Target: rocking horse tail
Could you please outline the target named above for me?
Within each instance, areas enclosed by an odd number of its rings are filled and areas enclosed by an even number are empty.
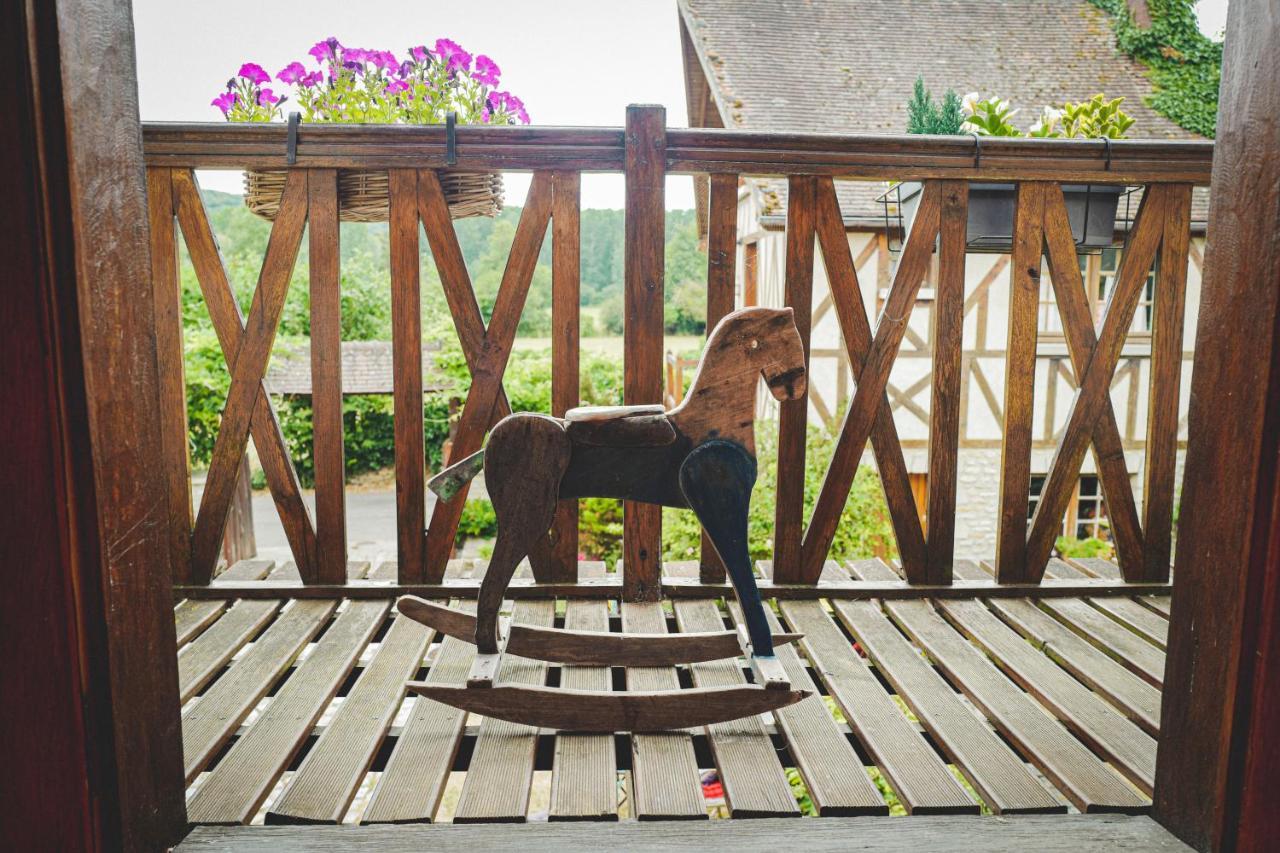
[[[463,487],[478,475],[484,468],[485,449],[482,449],[449,466],[428,481],[427,487],[443,501],[449,501],[459,493]]]

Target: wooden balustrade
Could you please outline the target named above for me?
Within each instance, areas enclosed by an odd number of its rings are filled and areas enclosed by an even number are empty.
[[[1018,183],[1012,258],[996,571],[1000,584],[1039,584],[1085,453],[1093,447],[1126,581],[1168,582],[1191,186],[1208,183],[1212,146],[1198,143],[987,140],[979,156],[968,138],[866,137],[666,129],[662,108],[632,107],[624,129],[460,128],[457,169],[531,169],[533,177],[489,324],[482,318],[435,168],[445,166],[441,128],[304,127],[247,317],[235,300],[196,182],[194,168],[284,167],[284,129],[265,126],[149,125],[144,129],[163,396],[161,470],[168,496],[167,536],[180,586],[209,584],[247,441],[251,435],[304,584],[331,590],[346,580],[337,169],[387,169],[389,173],[398,580],[402,588],[439,587],[453,547],[465,494],[427,510],[424,455],[419,225],[425,233],[472,380],[450,455],[455,461],[479,449],[489,428],[512,410],[501,385],[540,249],[549,232],[552,246],[552,415],[578,404],[580,174],[585,171],[622,171],[626,182],[624,395],[627,403],[658,402],[663,395],[663,296],[664,180],[670,173],[709,173],[707,327],[734,308],[739,175],[788,176],[785,303],[793,308],[808,358],[815,246],[819,250],[856,389],[840,427],[834,454],[810,515],[804,517],[807,399],[780,405],[772,588],[817,584],[867,444],[875,457],[907,582],[933,591],[952,582],[961,392],[968,181],[1002,179]],[[316,496],[315,520],[306,505],[263,379],[304,229],[309,235]],[[190,495],[177,256],[179,235],[185,242],[232,380],[200,507],[193,515]],[[923,195],[879,316],[868,318],[832,179],[923,179]],[[1144,194],[1102,326],[1095,330],[1083,287],[1061,183],[1142,184]],[[911,312],[936,254],[926,531],[917,509],[886,389]],[[1078,390],[1036,512],[1027,522],[1041,259],[1047,259]],[[1154,264],[1157,276],[1143,509],[1139,518],[1108,390],[1147,275]],[[661,514],[655,507],[627,504],[621,593],[630,600],[652,600],[666,591],[659,569]],[[577,506],[565,500],[548,537],[531,555],[535,582],[561,594],[577,579]],[[704,538],[700,584],[723,585],[723,566]]]

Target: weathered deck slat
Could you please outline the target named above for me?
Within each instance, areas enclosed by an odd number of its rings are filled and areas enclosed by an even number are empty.
[[[886,605],[891,616],[1002,733],[1081,811],[1109,811],[1138,812],[1146,809],[1150,804],[1106,766],[1062,726],[1007,678],[936,613],[927,601],[893,602]]]
[[[820,816],[888,815],[888,807],[880,793],[862,767],[860,759],[816,690],[804,662],[793,645],[774,647],[794,689],[814,689],[815,694],[795,705],[784,707],[774,713],[812,801]],[[775,633],[783,629],[771,609],[766,607],[766,615]],[[745,627],[740,608],[735,603],[730,608],[737,624]]]
[[[618,820],[616,751],[612,734],[557,734],[553,770],[549,819],[554,821],[569,820]],[[566,603],[565,628],[572,630],[608,631],[608,602],[579,600]],[[561,671],[561,687],[585,690],[611,690],[611,677],[608,667],[564,666]],[[577,570],[585,576],[603,576],[604,563],[582,562]]]
[[[341,821],[380,745],[404,695],[406,681],[416,673],[433,633],[425,626],[404,617],[396,617],[377,652],[266,817],[269,823],[336,823]]]
[[[759,715],[707,726],[707,734],[730,812],[739,817],[776,817],[799,816],[800,812],[790,786],[776,757],[773,745]],[[724,625],[716,601],[679,601],[674,606],[681,631],[711,631],[723,629]],[[746,682],[737,660],[721,660],[690,665],[694,683],[697,688],[737,685]]]
[[[362,819],[365,824],[389,823],[430,822],[439,806],[463,733],[466,713],[422,697],[410,697],[413,704],[407,721],[374,791]],[[426,679],[428,683],[458,684],[464,681],[474,656],[475,646],[455,638],[445,637]],[[474,603],[456,603],[452,606],[474,612]]]
[[[238,601],[210,627],[195,640],[180,651],[178,661],[180,701],[185,702],[199,691],[250,640],[273,618],[280,608],[282,601]]]
[[[1163,651],[1167,645],[1169,626],[1168,620],[1141,606],[1131,599],[1119,597],[1090,598],[1090,603],[1124,627],[1153,644]]]
[[[184,715],[182,720],[185,773],[189,783],[235,730],[333,613],[338,602],[295,602],[273,623],[248,652],[214,683]]]
[[[699,771],[690,735],[684,731],[632,735],[632,771],[633,813],[641,820],[707,819],[708,815],[699,779]],[[667,625],[661,605],[623,602],[622,609],[624,633],[666,633]],[[669,667],[647,667],[626,669],[627,690],[672,690],[680,687],[676,669]]]
[[[985,650],[1013,680],[1047,706],[1080,739],[1102,754],[1150,797],[1154,781],[1156,741],[1027,642],[979,602],[941,602],[942,613],[966,636]]]
[[[993,812],[999,814],[1062,812],[1066,810],[1026,768],[1021,758],[1014,753],[976,716],[963,703],[956,694],[888,620],[877,605],[869,602],[837,602],[836,611],[884,676],[952,761],[957,765]]]
[[[1165,653],[1081,599],[1066,598],[1040,602],[1040,607],[1053,616],[1065,626],[1120,664],[1154,686],[1161,687],[1163,683],[1165,663]]]
[[[193,823],[245,823],[251,819],[307,736],[389,609],[390,601],[376,602],[351,602],[328,629],[307,658],[289,678],[262,714],[219,762],[188,804],[188,820]]]
[[[672,849],[774,853],[781,849],[820,853],[844,853],[856,845],[860,849],[911,851],[951,850],[990,853],[1020,853],[1029,849],[1047,853],[1078,853],[1096,850],[1140,850],[1155,853],[1189,853],[1190,849],[1151,818],[1116,815],[1028,815],[1011,817],[841,818],[810,820],[713,821],[701,825],[624,822],[605,826],[570,824],[453,827],[447,826],[382,827],[355,830],[345,827],[198,827],[177,848],[178,853],[330,853],[358,846],[394,853],[424,850],[507,853],[553,853],[589,849],[666,853]]]
[[[910,814],[977,813],[979,809],[921,735],[917,732],[852,648],[851,644],[818,602],[783,602],[782,614],[793,630],[804,633],[802,646],[857,736]]]
[[[228,601],[197,601],[188,599],[178,603],[175,607],[176,644],[180,648],[196,637],[218,618],[227,607]]]
[[[1158,737],[1161,696],[1157,689],[1103,653],[1030,602],[1024,600],[992,601],[991,606],[996,613],[1023,636],[1034,643],[1045,654],[1077,678],[1090,689],[1103,697],[1152,737]]]
[[[454,818],[454,823],[499,822],[523,822],[526,818],[533,772],[538,730],[529,726],[487,717],[482,724]],[[541,685],[545,683],[547,663],[508,655],[503,658],[496,683]],[[552,601],[520,601],[514,606],[513,622],[548,627],[553,625],[555,608]]]

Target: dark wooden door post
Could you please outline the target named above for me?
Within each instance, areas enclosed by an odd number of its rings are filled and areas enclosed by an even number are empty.
[[[5,702],[0,731],[0,850],[159,850],[178,841],[186,831],[166,493],[157,463],[161,443],[155,320],[130,5],[124,0],[0,3],[0,184],[0,481],[0,692]]]
[[[1189,442],[1182,494],[1154,805],[1157,819],[1200,850],[1263,849],[1280,837],[1280,814],[1275,777],[1280,770],[1280,497],[1277,471],[1280,454],[1280,120],[1280,10],[1272,0],[1232,0],[1228,20],[1203,282],[1189,418]]]

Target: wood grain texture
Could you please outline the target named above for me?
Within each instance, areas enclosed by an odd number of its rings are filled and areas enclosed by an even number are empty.
[[[804,535],[802,551],[802,579],[813,583],[820,573],[834,537],[866,444],[883,401],[884,390],[929,263],[937,236],[942,208],[964,205],[964,193],[955,182],[930,182],[925,185],[919,207],[899,263],[887,301],[876,324],[873,340],[858,378],[858,390],[846,413],[828,469]]]
[[[1040,607],[1087,642],[1151,685],[1161,687],[1164,681],[1165,657],[1157,647],[1127,629],[1081,599],[1075,597],[1039,602]]]
[[[624,157],[625,203],[624,315],[624,403],[632,404],[661,402],[662,394],[665,217],[666,115],[664,107],[631,105],[627,108]],[[660,597],[661,509],[655,506],[624,501],[624,529],[623,533],[624,597],[630,601],[654,601]]]
[[[944,816],[903,819],[897,817],[806,820],[712,821],[702,825],[626,822],[613,825],[446,826],[383,827],[355,832],[345,827],[280,828],[276,827],[197,827],[177,849],[179,853],[292,853],[298,851],[325,853],[346,849],[354,842],[391,853],[425,850],[452,851],[486,850],[501,853],[553,853],[569,849],[618,849],[656,853],[687,847],[703,850],[773,853],[783,845],[818,853],[849,851],[851,840],[869,849],[983,851],[987,853],[1013,853],[1033,849],[1050,853],[1078,853],[1082,850],[1133,849],[1163,853],[1187,853],[1191,850],[1150,818],[1119,815],[1027,815],[1001,818]]]
[[[229,366],[234,364],[245,337],[245,321],[234,292],[193,173],[187,169],[172,173],[172,185],[176,215],[224,359]],[[311,565],[316,546],[314,529],[309,508],[302,499],[301,486],[289,455],[282,431],[269,397],[262,388],[258,393],[250,423],[254,444],[294,559],[305,566]]]
[[[449,461],[457,461],[481,449],[499,398],[502,381],[550,217],[554,189],[551,173],[536,173],[524,205],[481,347],[473,364],[469,364],[472,381],[455,435]],[[441,577],[453,551],[457,528],[466,497],[466,488],[450,501],[437,500],[432,512],[426,543],[427,577]]]
[[[1239,0],[1228,9],[1218,126],[1188,420],[1189,442],[1184,471],[1174,576],[1178,591],[1170,622],[1166,697],[1162,710],[1155,813],[1173,832],[1198,849],[1265,849],[1280,832],[1274,801],[1277,720],[1276,557],[1280,536],[1277,459],[1280,455],[1280,367],[1280,289],[1280,144],[1273,118],[1280,109],[1280,10],[1266,0]]]
[[[334,621],[307,658],[289,678],[264,711],[221,760],[188,803],[188,819],[193,823],[248,823],[272,789],[279,774],[287,768],[389,609],[389,601],[377,602],[353,602]]]
[[[316,510],[316,580],[326,583],[343,583],[346,579],[347,547],[345,501],[345,470],[341,360],[341,337],[340,248],[336,170],[312,170],[308,176],[309,205],[308,224],[310,291],[310,343],[312,394],[313,455]]]
[[[1160,691],[1146,682],[1028,601],[1016,600],[992,602],[991,607],[1006,622],[1094,692],[1102,696],[1149,735],[1158,738]]]
[[[175,620],[176,642],[179,650],[203,631],[221,615],[227,606],[227,601],[200,601],[184,600],[175,606]]]
[[[1085,373],[1080,375],[1076,392],[1056,451],[1032,518],[1025,551],[1026,579],[1036,582],[1041,578],[1059,532],[1067,504],[1075,490],[1083,457],[1092,439],[1093,426],[1109,397],[1111,381],[1130,325],[1163,233],[1163,218],[1167,209],[1165,186],[1149,187],[1142,200],[1127,248],[1121,260],[1113,292],[1107,304],[1101,332]]]
[[[208,683],[228,661],[276,615],[282,603],[265,600],[237,602],[197,639],[181,650],[178,657],[179,685],[179,699],[184,703]]]
[[[1141,572],[1126,571],[1126,579],[1138,581],[1163,581],[1169,578],[1172,549],[1182,364],[1183,335],[1190,231],[1191,185],[1168,187],[1155,290],[1151,366],[1148,394],[1147,453],[1144,469],[1143,506],[1146,539]]]
[[[849,642],[818,602],[786,602],[781,605],[782,615],[790,626],[806,635],[801,645],[861,743],[910,814],[977,814],[978,807],[958,783],[938,756],[909,722],[869,669],[851,650]]]
[[[1112,811],[1133,813],[1146,810],[1148,803],[1018,687],[1003,676],[983,654],[963,640],[926,602],[893,602],[886,605],[889,614],[911,639],[924,650],[939,668],[982,712],[1005,738],[1030,760],[1071,803],[1083,812]]]
[[[538,730],[529,726],[486,717],[477,737],[469,769],[454,816],[454,823],[509,822],[524,822],[528,808]],[[508,655],[503,658],[496,685],[541,685],[546,681],[546,663]],[[550,627],[554,620],[554,603],[547,601],[522,601],[515,604],[512,621]]]
[[[462,738],[466,713],[424,698],[409,697],[412,705],[409,715],[362,818],[364,824],[430,822],[438,809]],[[474,656],[474,645],[454,638],[445,638],[427,675],[427,682],[448,684],[464,682]],[[469,608],[475,605],[463,603],[457,606]]]
[[[759,717],[753,716],[707,726],[707,736],[724,790],[725,800],[732,814],[742,817],[768,817],[799,816],[800,812],[780,764],[776,760],[772,743]],[[719,629],[723,624],[717,605],[712,601],[681,601],[675,603],[675,613],[681,630],[707,631]],[[735,660],[723,660],[690,665],[693,681],[696,688],[727,687],[745,683],[741,669]]]
[[[1094,318],[1080,269],[1063,193],[1059,186],[1051,185],[1046,188],[1044,236],[1056,303],[1071,359],[1075,384],[1086,372],[1097,346]],[[1106,501],[1112,533],[1121,562],[1136,565],[1143,563],[1144,543],[1124,456],[1124,447],[1109,394],[1103,401],[1098,420],[1093,424],[1092,446]],[[1049,384],[1051,391],[1057,388],[1057,381]]]
[[[1147,795],[1151,795],[1154,778],[1156,741],[1132,723],[994,616],[984,605],[978,602],[943,602],[940,606],[943,614],[967,637],[981,647],[1009,677],[1045,705],[1082,741],[1098,752]]]
[[[558,733],[553,762],[549,819],[553,821],[588,820],[616,821],[618,817],[618,779],[613,734],[575,734]],[[568,601],[565,611],[565,627],[572,630],[607,631],[609,624],[609,604],[603,601]],[[561,686],[569,689],[592,690],[611,690],[611,677],[608,667],[566,666],[561,669]],[[601,576],[604,572],[604,563],[583,563],[579,570],[585,576]]]
[[[814,807],[821,817],[888,814],[888,808],[881,794],[865,771],[859,757],[816,689],[815,695],[775,712],[778,724]],[[777,656],[793,688],[813,690],[814,685],[804,661],[793,646],[776,647]],[[771,610],[765,610],[772,629],[781,631],[781,624]],[[744,625],[741,610],[736,604],[730,607],[737,625]]]
[[[736,277],[738,193],[739,178],[736,174],[720,173],[711,176],[709,182],[707,240],[708,271],[707,278],[706,328],[709,335],[720,320],[735,309]],[[723,583],[726,577],[725,565],[704,531],[700,553],[700,577],[704,582]]]
[[[159,168],[147,170],[148,223],[151,245],[151,279],[155,309],[155,343],[161,401],[159,410],[160,462],[167,500],[166,525],[174,583],[191,582],[190,549],[193,521],[182,330],[181,286],[171,176],[171,170]]]
[[[821,178],[817,184],[817,215],[816,228],[829,283],[829,290],[855,383],[860,376],[872,344],[872,333],[862,301],[856,263],[852,257],[833,182]],[[923,529],[911,490],[910,482],[892,410],[884,393],[872,425],[871,438],[900,554],[913,580],[920,580],[926,553]]]
[[[552,225],[552,276],[551,335],[552,365],[551,414],[560,417],[580,403],[580,271],[581,267],[580,176],[577,172],[556,172],[553,176]],[[540,565],[533,565],[536,578],[547,581],[573,581],[578,574],[578,505],[576,500],[562,500],[558,506],[551,536],[552,561],[549,572],[539,572]]]
[[[988,807],[997,814],[1065,812],[1065,808],[1027,770],[1021,758],[1012,751],[964,705],[955,692],[888,620],[874,602],[838,602],[835,607],[836,613],[891,685],[954,764],[961,770]]]
[[[780,405],[778,419],[778,438],[773,562],[776,580],[780,583],[797,583],[803,579],[802,544],[804,533],[804,478],[808,414],[808,392],[799,399]],[[806,370],[808,369],[812,318],[812,299],[817,179],[799,175],[789,180],[787,210],[785,272],[783,303],[794,310],[795,323],[802,341]]]
[[[634,734],[631,738],[632,813],[640,820],[706,820],[708,815],[699,779],[699,770],[690,735],[684,732],[664,732],[649,734]],[[661,605],[654,603],[637,603],[623,602],[622,611],[624,633],[660,633],[668,629]],[[669,667],[631,668],[626,670],[626,686],[628,690],[674,690],[680,687],[676,669]]]
[[[1166,649],[1169,633],[1169,621],[1139,605],[1130,598],[1117,597],[1091,598],[1091,604],[1124,627],[1162,650]]]
[[[237,474],[249,435],[251,417],[259,399],[263,396],[262,380],[265,374],[307,218],[307,174],[301,171],[291,171],[282,195],[281,211],[273,225],[260,275],[231,372],[231,380],[217,438],[214,445],[192,540],[192,577],[207,582],[216,563]]]
[[[1014,241],[1010,271],[1010,288],[1001,453],[999,509],[997,528],[996,579],[1002,583],[1022,583],[1033,580],[1026,561],[1027,509],[1029,497],[1037,332],[1043,246],[1043,221],[1047,185],[1040,183],[1025,182],[1018,184],[1014,220]]]
[[[335,602],[297,602],[268,628],[248,652],[217,680],[182,716],[182,736],[186,780],[190,782],[235,732],[237,726],[244,720],[312,638],[319,632],[335,609]]]
[[[393,621],[376,654],[367,666],[266,816],[267,823],[340,823],[377,752],[398,709],[405,691],[404,682],[415,675],[432,636],[430,629],[405,618],[397,617]]]
[[[426,512],[422,366],[422,345],[418,205],[419,175],[411,170],[393,170],[389,172],[390,212],[389,239],[391,263],[392,305],[393,392],[395,446],[397,558],[399,578],[402,582],[420,582],[429,578],[425,553]]]
[[[958,465],[958,448],[961,429],[961,406],[963,355],[965,268],[967,224],[968,184],[958,182],[951,186],[954,197],[948,197],[941,212],[939,269],[933,313],[933,379],[930,405],[927,509],[928,529],[927,553],[921,579],[928,583],[945,584],[951,580],[955,546],[955,519]],[[911,562],[902,557],[908,579],[913,579]]]

